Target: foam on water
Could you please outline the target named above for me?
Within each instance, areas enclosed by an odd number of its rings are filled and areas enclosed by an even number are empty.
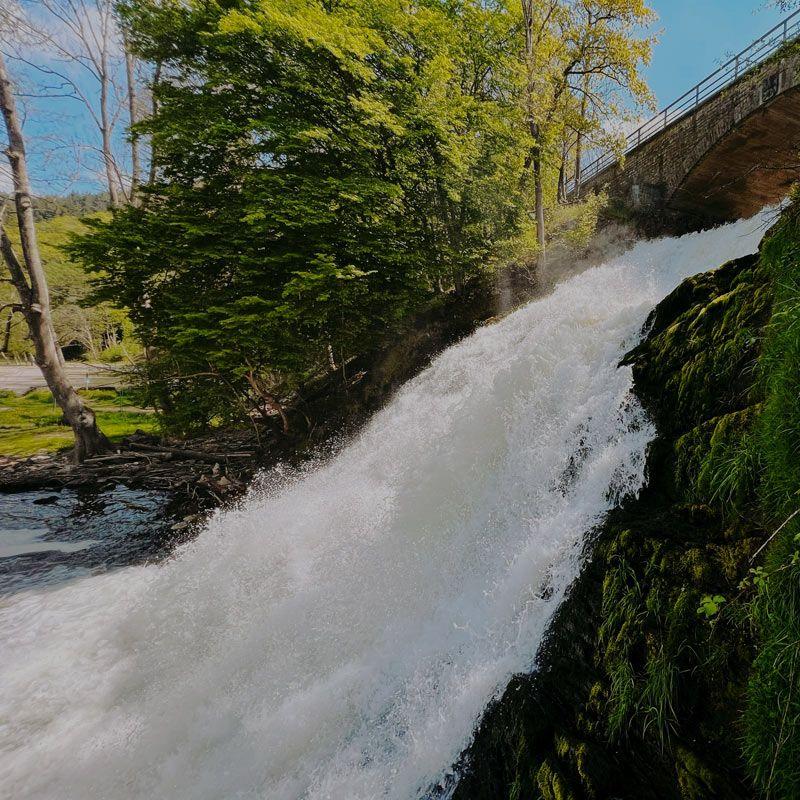
[[[83,579],[57,590],[27,590],[0,605],[0,785],[13,798],[121,798],[317,800],[413,800],[441,780],[469,741],[482,711],[515,672],[531,667],[548,622],[578,571],[582,541],[619,496],[641,488],[645,451],[654,430],[630,394],[631,369],[616,367],[622,354],[636,343],[650,308],[686,276],[755,250],[763,232],[761,218],[705,233],[640,244],[624,255],[560,284],[550,296],[537,300],[446,351],[397,395],[339,455],[301,475],[275,472],[235,510],[217,514],[204,532],[168,562]]]

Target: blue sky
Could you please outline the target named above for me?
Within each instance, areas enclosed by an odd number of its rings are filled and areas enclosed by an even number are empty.
[[[714,70],[731,55],[741,50],[787,15],[774,8],[765,8],[765,0],[650,0],[649,4],[658,14],[660,19],[655,28],[661,31],[659,43],[655,47],[651,64],[647,71],[648,82],[655,93],[659,107],[670,103]]]

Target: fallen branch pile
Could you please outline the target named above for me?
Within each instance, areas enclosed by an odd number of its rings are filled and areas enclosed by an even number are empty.
[[[187,446],[163,444],[156,437],[145,434],[137,434],[123,441],[116,452],[87,459],[79,466],[74,466],[66,454],[39,455],[24,459],[0,457],[0,492],[41,489],[80,488],[99,488],[122,484],[130,487],[167,490],[173,493],[185,493],[194,498],[205,496],[220,502],[242,492],[259,465],[258,451],[246,442],[241,434],[227,435],[224,441],[217,437],[187,442]]]

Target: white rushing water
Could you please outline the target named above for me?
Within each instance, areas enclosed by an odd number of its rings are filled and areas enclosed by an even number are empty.
[[[639,490],[652,427],[630,394],[631,369],[616,367],[620,358],[637,341],[648,313],[682,278],[755,250],[764,230],[759,218],[706,233],[639,244],[626,254],[561,283],[550,296],[535,301],[451,348],[402,390],[339,455],[302,475],[272,475],[235,510],[218,514],[203,532],[163,565],[126,568],[56,589],[27,590],[3,601],[0,611],[0,793],[10,798],[121,799],[414,800],[443,778],[471,737],[482,710],[516,672],[531,667],[547,624],[578,570],[583,537],[621,495]]]

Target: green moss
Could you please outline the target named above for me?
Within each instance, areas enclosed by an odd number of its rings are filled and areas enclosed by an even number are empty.
[[[680,788],[681,796],[685,800],[705,800],[721,796],[720,788],[720,780],[717,774],[699,759],[695,753],[684,747],[677,747],[675,756],[678,784]]]
[[[640,500],[641,517],[609,533],[596,656],[606,680],[592,687],[592,697],[607,697],[603,717],[609,738],[616,742],[651,742],[667,762],[672,758],[683,797],[707,797],[713,776],[683,734],[701,725],[710,731],[702,748],[720,746],[735,757],[736,743],[718,729],[720,719],[732,723],[744,691],[743,664],[749,657],[732,603],[725,606],[725,617],[710,623],[696,613],[701,596],[708,594],[733,598],[758,540],[736,521],[755,507],[761,460],[756,431],[763,411],[764,385],[758,378],[763,329],[772,311],[771,275],[756,257],[748,257],[687,281],[653,313],[650,337],[629,357],[643,399],[656,417],[666,448],[657,448],[654,479],[661,490],[670,487],[666,498]]]
[[[687,550],[671,579],[681,572],[693,585],[715,591],[715,572],[730,583],[742,579],[761,541],[800,508],[800,213],[796,204],[788,210],[767,239],[757,265],[740,273],[727,290],[710,299],[703,293],[712,279],[700,278],[691,288],[695,302],[653,338],[647,357],[657,359],[643,370],[667,386],[666,406],[680,433],[673,444],[674,488],[684,499],[710,507],[724,522],[719,535],[728,540]],[[742,590],[724,592],[734,601],[725,605],[724,620],[702,646],[706,654],[700,665],[715,675],[725,688],[709,703],[724,713],[726,704],[740,697],[739,685],[726,670],[734,658],[749,671],[744,733],[745,751],[755,785],[762,796],[784,800],[800,796],[800,548],[800,516],[784,526],[760,555],[764,564]],[[682,794],[687,797],[715,796],[708,775],[685,748],[678,762]],[[668,662],[672,648],[664,648],[663,657],[648,655],[647,668],[656,695],[667,696],[676,674]],[[750,629],[758,634],[754,661],[748,639]],[[663,721],[664,709],[654,709],[653,722]],[[763,532],[748,535],[745,529],[755,523]],[[736,630],[736,621],[748,623]]]
[[[545,760],[541,765],[537,773],[536,779],[542,800],[577,800],[573,794],[568,788],[564,779],[557,769],[553,767],[549,761]]]
[[[646,341],[631,354],[638,383],[654,399],[657,414],[672,432],[685,433],[714,416],[747,407],[755,401],[753,374],[760,349],[759,332],[769,315],[771,298],[768,275],[753,257],[746,257],[685,282],[662,303],[651,318],[652,331]]]
[[[689,500],[722,509],[727,515],[741,513],[754,498],[761,467],[759,451],[753,433],[753,426],[761,411],[762,405],[754,404],[744,409],[713,418],[697,426],[678,438],[674,446],[676,484]]]

